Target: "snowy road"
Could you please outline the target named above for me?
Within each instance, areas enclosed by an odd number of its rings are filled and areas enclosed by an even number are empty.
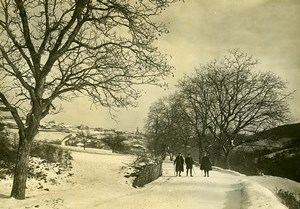
[[[73,176],[70,183],[63,183],[59,185],[50,187],[49,183],[43,184],[44,188],[50,188],[50,191],[42,191],[35,189],[28,189],[26,200],[20,201],[9,198],[11,181],[0,182],[0,209],[25,209],[29,208],[52,209],[157,209],[185,209],[190,208],[195,209],[199,208],[204,209],[255,209],[259,208],[264,209],[286,209],[269,190],[257,184],[247,180],[247,177],[233,174],[228,172],[214,170],[210,173],[210,177],[202,177],[199,167],[195,167],[196,173],[193,177],[187,177],[184,175],[180,177],[174,177],[174,172],[172,162],[163,163],[163,176],[144,187],[136,189],[131,187],[131,182],[124,177],[125,172],[122,168],[127,167],[134,159],[132,156],[107,153],[106,152],[95,154],[79,152],[72,152],[74,178]]]
[[[237,209],[241,208],[240,204],[241,200],[241,193],[240,191],[241,187],[240,182],[241,180],[235,176],[212,171],[209,178],[201,176],[200,170],[196,170],[196,175],[193,177],[187,177],[183,175],[180,177],[173,177],[173,167],[171,163],[164,163],[164,176],[142,189],[138,192],[134,192],[121,198],[119,198],[115,201],[99,205],[99,208],[113,208],[136,209],[154,209],[152,208],[167,209],[195,208],[212,209],[220,208],[227,209]]]

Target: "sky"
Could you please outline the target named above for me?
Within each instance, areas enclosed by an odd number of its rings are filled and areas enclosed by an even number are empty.
[[[142,86],[143,92],[138,101],[138,107],[116,110],[117,120],[112,120],[108,109],[100,107],[91,107],[90,102],[85,98],[79,98],[69,103],[63,103],[63,111],[55,115],[47,116],[46,121],[53,120],[67,124],[86,125],[93,127],[111,128],[129,131],[142,130],[150,106],[161,97],[175,92],[175,83],[185,74],[192,73],[197,66],[204,64],[215,58],[220,58],[227,54],[229,50],[237,48],[259,60],[258,70],[271,71],[275,73],[288,83],[289,91],[297,90],[294,94],[294,99],[290,101],[291,112],[295,122],[300,122],[300,111],[297,106],[300,101],[300,23],[300,0],[185,0],[171,5],[158,19],[160,21],[169,22],[170,33],[164,35],[155,43],[160,51],[171,56],[170,64],[175,66],[174,77],[165,80],[170,84],[167,90],[158,87],[148,86]]]

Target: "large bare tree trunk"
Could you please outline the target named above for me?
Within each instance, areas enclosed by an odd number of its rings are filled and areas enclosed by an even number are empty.
[[[11,197],[13,197],[17,199],[25,199],[26,182],[28,173],[28,168],[30,151],[32,140],[28,140],[24,138],[21,139],[21,137],[25,137],[21,135],[20,137],[20,141],[18,151],[16,163],[15,167],[13,184],[11,193]]]
[[[19,145],[18,149],[16,162],[15,166],[13,186],[12,185],[11,197],[13,197],[20,200],[25,199],[26,182],[27,180],[29,160],[30,152],[33,140],[37,134],[40,122],[41,109],[38,107],[33,107],[33,111],[32,111],[28,114],[28,118],[27,127],[20,127],[19,130]]]

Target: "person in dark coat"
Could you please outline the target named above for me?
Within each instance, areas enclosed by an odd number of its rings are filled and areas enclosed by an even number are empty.
[[[201,160],[201,162],[200,169],[203,170],[204,170],[204,176],[207,177],[205,176],[209,177],[209,171],[212,170],[211,163],[209,158],[207,154],[208,153],[205,153]]]
[[[183,166],[184,164],[184,160],[181,154],[180,152],[174,161],[175,168],[176,174],[177,177],[178,175],[181,176],[181,172],[185,171],[184,170]]]
[[[190,155],[190,153],[188,153],[186,159],[185,157],[186,171],[186,175],[187,177],[190,170],[190,176],[193,176],[192,172],[194,161],[193,163],[193,159]]]

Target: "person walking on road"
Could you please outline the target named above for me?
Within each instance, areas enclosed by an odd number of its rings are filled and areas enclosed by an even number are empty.
[[[180,152],[174,161],[175,168],[176,174],[177,177],[178,175],[181,176],[181,172],[185,171],[184,170],[183,166],[184,164],[184,160],[181,154]]]
[[[203,170],[204,170],[204,176],[207,177],[205,176],[209,177],[209,171],[212,170],[211,163],[209,158],[207,154],[208,153],[204,153],[204,155],[201,160],[201,162],[200,169]]]
[[[186,171],[186,175],[187,177],[190,170],[190,175],[192,178],[193,174],[192,172],[194,161],[193,163],[193,159],[190,155],[190,153],[188,153],[186,159],[185,157]]]

